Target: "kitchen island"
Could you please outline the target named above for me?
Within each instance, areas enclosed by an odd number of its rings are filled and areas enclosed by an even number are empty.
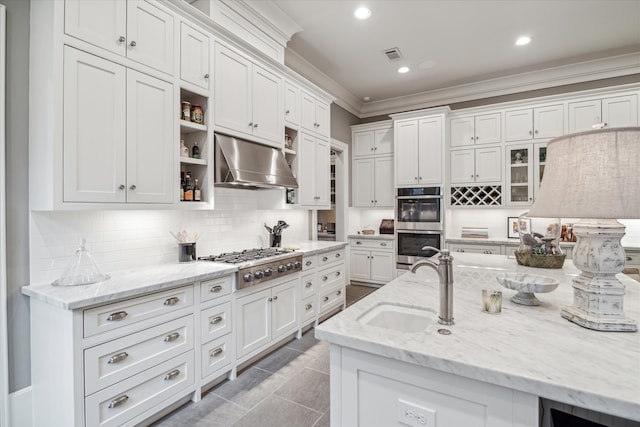
[[[320,325],[315,336],[331,343],[331,388],[332,426],[373,425],[395,425],[399,419],[409,425],[448,425],[538,426],[539,397],[633,420],[640,421],[640,335],[636,333],[600,332],[583,328],[562,318],[559,307],[572,303],[571,278],[579,273],[570,261],[561,270],[546,270],[517,266],[515,259],[504,256],[469,254],[454,254],[454,325],[445,327],[437,323],[438,295],[438,276],[429,268],[421,268],[415,274],[407,273]],[[554,292],[537,295],[541,302],[539,306],[518,305],[509,300],[517,292],[499,287],[495,276],[508,271],[526,272],[557,278],[561,283]],[[425,309],[432,313],[433,321],[420,332],[404,332],[363,322],[372,310],[385,306]],[[625,313],[629,317],[640,321],[640,284],[621,274],[620,279],[626,286]],[[503,301],[501,314],[486,314],[481,309],[481,289],[503,290]],[[447,405],[466,418],[447,424]],[[443,329],[450,331],[449,335],[438,333]],[[428,424],[437,418],[439,424]]]

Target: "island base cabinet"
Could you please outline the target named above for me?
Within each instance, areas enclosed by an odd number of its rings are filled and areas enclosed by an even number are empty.
[[[537,396],[431,369],[343,347],[331,345],[331,426],[409,426],[454,427],[462,426],[477,427],[537,427],[539,422]]]

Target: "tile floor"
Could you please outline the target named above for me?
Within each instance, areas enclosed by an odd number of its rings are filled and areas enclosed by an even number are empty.
[[[208,391],[197,404],[189,402],[152,425],[156,427],[220,427],[225,426],[242,427],[246,426],[275,427],[291,426],[300,427],[318,427],[329,426],[329,343],[315,339],[312,328],[300,340],[295,339],[249,367],[240,373],[235,381],[225,381]],[[347,307],[375,290],[377,288],[354,285],[348,285],[346,291]]]

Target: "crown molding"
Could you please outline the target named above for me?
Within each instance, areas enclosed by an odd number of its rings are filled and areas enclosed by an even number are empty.
[[[322,72],[297,53],[288,48],[285,52],[286,65],[292,68],[332,94],[337,98],[336,103],[360,119],[451,104],[456,103],[560,86],[640,73],[640,52],[621,55],[513,75],[505,77],[492,79],[399,97],[365,103],[338,83]]]

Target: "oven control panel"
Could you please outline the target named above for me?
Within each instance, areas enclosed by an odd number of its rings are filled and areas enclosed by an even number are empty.
[[[286,258],[263,263],[249,267],[243,268],[238,272],[239,276],[237,283],[239,289],[255,285],[290,274],[296,273],[302,270],[302,254],[298,255],[292,256]]]

